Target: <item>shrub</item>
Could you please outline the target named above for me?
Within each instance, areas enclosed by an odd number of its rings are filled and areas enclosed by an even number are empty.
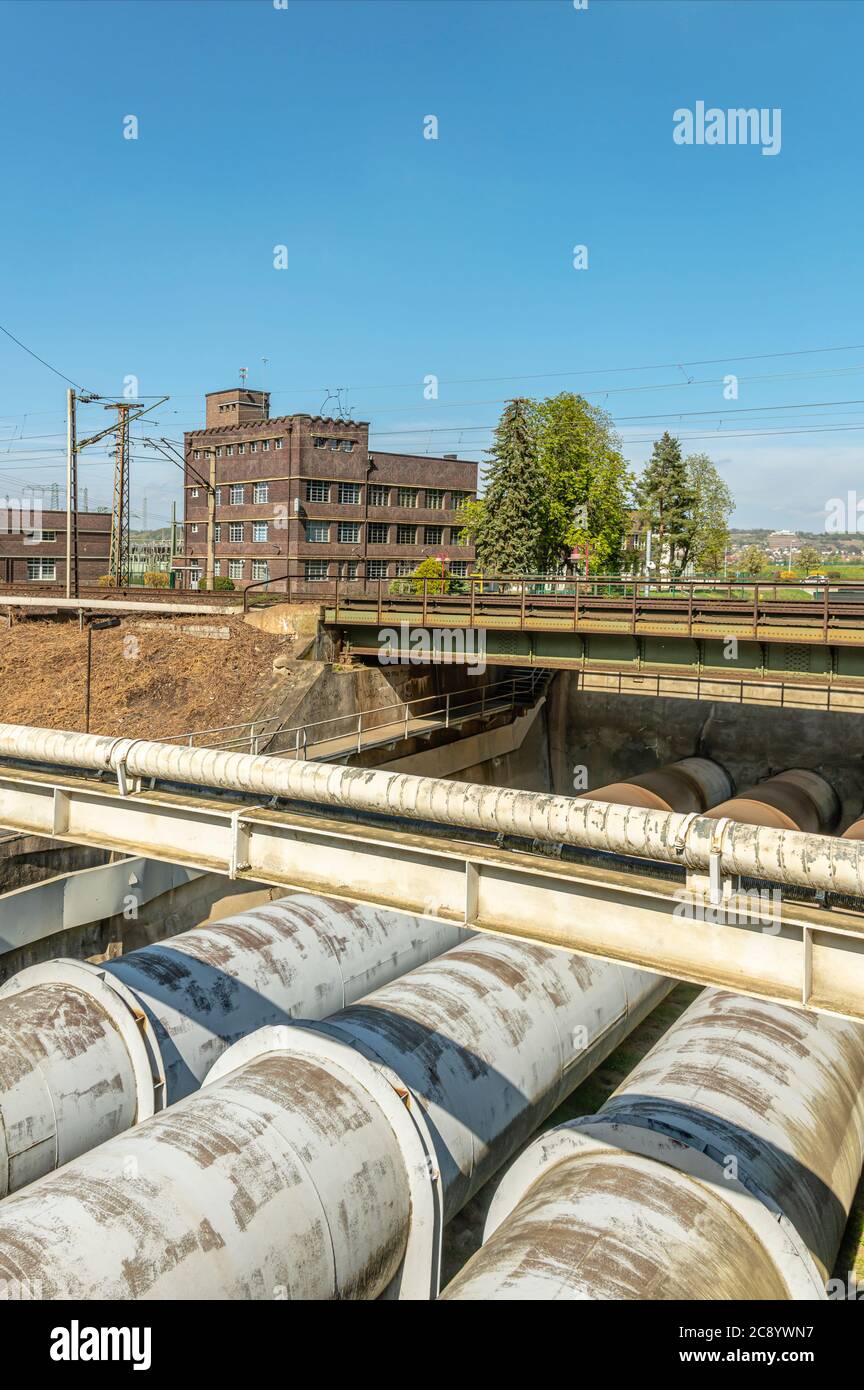
[[[213,582],[212,591],[235,591],[235,586],[234,581],[227,577],[215,577]],[[208,588],[206,577],[202,577],[198,582],[198,589],[205,592]]]
[[[163,571],[146,571],[143,577],[144,586],[148,588],[168,588],[169,578],[167,573]]]
[[[431,595],[448,593],[450,588],[450,578],[443,563],[439,560],[431,557],[422,561],[414,572],[411,583],[413,592],[417,594],[427,593]]]
[[[97,582],[97,586],[101,588],[111,588],[116,586],[111,575],[103,575],[98,578]]]

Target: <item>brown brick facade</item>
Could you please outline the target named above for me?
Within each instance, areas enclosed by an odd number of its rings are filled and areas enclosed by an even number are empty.
[[[0,582],[20,584],[61,583],[65,581],[66,553],[66,511],[21,512],[12,502],[7,507],[0,498]],[[107,573],[109,564],[111,517],[109,513],[78,512],[79,581],[82,586],[95,585],[100,577]],[[41,530],[34,530],[34,523],[39,523]]]
[[[460,543],[460,502],[477,496],[476,462],[368,451],[368,423],[297,414],[267,419],[267,395],[242,389],[207,395],[207,428],[185,435],[184,544],[175,564],[190,587],[206,572],[209,479],[213,462],[217,492],[215,557],[219,576],[232,578],[238,589],[261,580],[267,563],[271,590],[285,590],[290,574],[292,595],[321,598],[337,577],[363,593],[414,569],[425,557],[440,557],[457,573],[471,571],[474,548]],[[211,423],[231,415],[231,423]]]

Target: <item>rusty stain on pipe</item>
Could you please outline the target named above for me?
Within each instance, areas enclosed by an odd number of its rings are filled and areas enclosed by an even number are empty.
[[[612,783],[586,792],[584,797],[594,800],[663,811],[672,811],[682,813],[700,813],[731,795],[733,785],[728,775],[720,765],[710,759],[690,757],[662,766],[624,781]]]
[[[707,814],[712,819],[727,819],[780,830],[794,830],[826,834],[835,825],[839,815],[839,801],[831,785],[819,774],[807,769],[790,769],[766,780],[713,807]]]
[[[300,1017],[319,1020],[465,939],[466,932],[453,925],[390,911],[296,894],[132,952],[97,968],[73,961],[53,961],[23,970],[0,989],[0,1197],[12,1192],[197,1089],[210,1068],[228,1047],[251,1031]]]
[[[572,1121],[535,1140],[503,1177],[489,1213],[484,1245],[450,1284],[444,1296],[456,1299],[821,1298],[836,1255],[864,1160],[864,1027],[716,990],[706,990],[670,1029],[595,1116]]]
[[[668,990],[668,980],[547,948],[476,937],[322,1023],[262,1030],[222,1057],[213,1083],[0,1203],[0,1279],[41,1282],[44,1298],[218,1298],[272,1298],[278,1288],[291,1298],[376,1298],[390,1286],[411,1242],[418,1166],[368,1078],[394,1077],[386,1093],[431,1136],[421,1180],[441,1186],[447,1213],[455,1211]],[[312,1045],[338,1050],[327,1058],[310,1057]]]

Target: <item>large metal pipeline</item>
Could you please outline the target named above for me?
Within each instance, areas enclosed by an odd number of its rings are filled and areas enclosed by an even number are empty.
[[[428,1298],[436,1293],[442,1223],[466,1201],[670,988],[662,978],[547,948],[488,938],[474,938],[322,1023],[269,1028],[240,1041],[221,1058],[202,1089],[0,1204],[0,1279],[40,1285],[44,1298],[372,1298],[381,1295]]]
[[[478,785],[368,769],[299,762],[266,755],[251,755],[0,724],[0,758],[118,774],[302,801],[589,848],[674,863],[703,873],[713,864],[725,876],[738,875],[864,897],[864,843],[727,820],[720,833],[712,817],[658,811],[591,800]]]
[[[22,970],[0,990],[0,1197],[19,1188],[198,1089],[211,1066],[233,1042],[256,1029],[299,1017],[321,1019],[444,951],[466,936],[454,925],[318,897],[295,895],[184,933],[99,966],[61,959]]]
[[[714,806],[705,815],[714,820],[725,819],[781,830],[796,830],[823,834],[831,830],[839,819],[840,805],[834,789],[824,777],[810,769],[790,769],[773,776]]]
[[[716,990],[706,990],[670,1029],[596,1115],[555,1128],[534,1142],[504,1176],[490,1209],[482,1247],[449,1285],[444,1296],[451,1299],[819,1299],[834,1263],[864,1160],[864,1027]]]
[[[663,811],[700,814],[716,803],[726,801],[732,794],[732,782],[724,768],[712,760],[699,757],[689,757],[625,780],[606,785],[584,793],[585,797],[594,800]]]

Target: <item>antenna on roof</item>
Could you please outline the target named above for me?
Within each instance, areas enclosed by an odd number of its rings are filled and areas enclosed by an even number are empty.
[[[240,387],[245,387],[248,375],[248,369],[245,367],[241,367],[239,370]]]

